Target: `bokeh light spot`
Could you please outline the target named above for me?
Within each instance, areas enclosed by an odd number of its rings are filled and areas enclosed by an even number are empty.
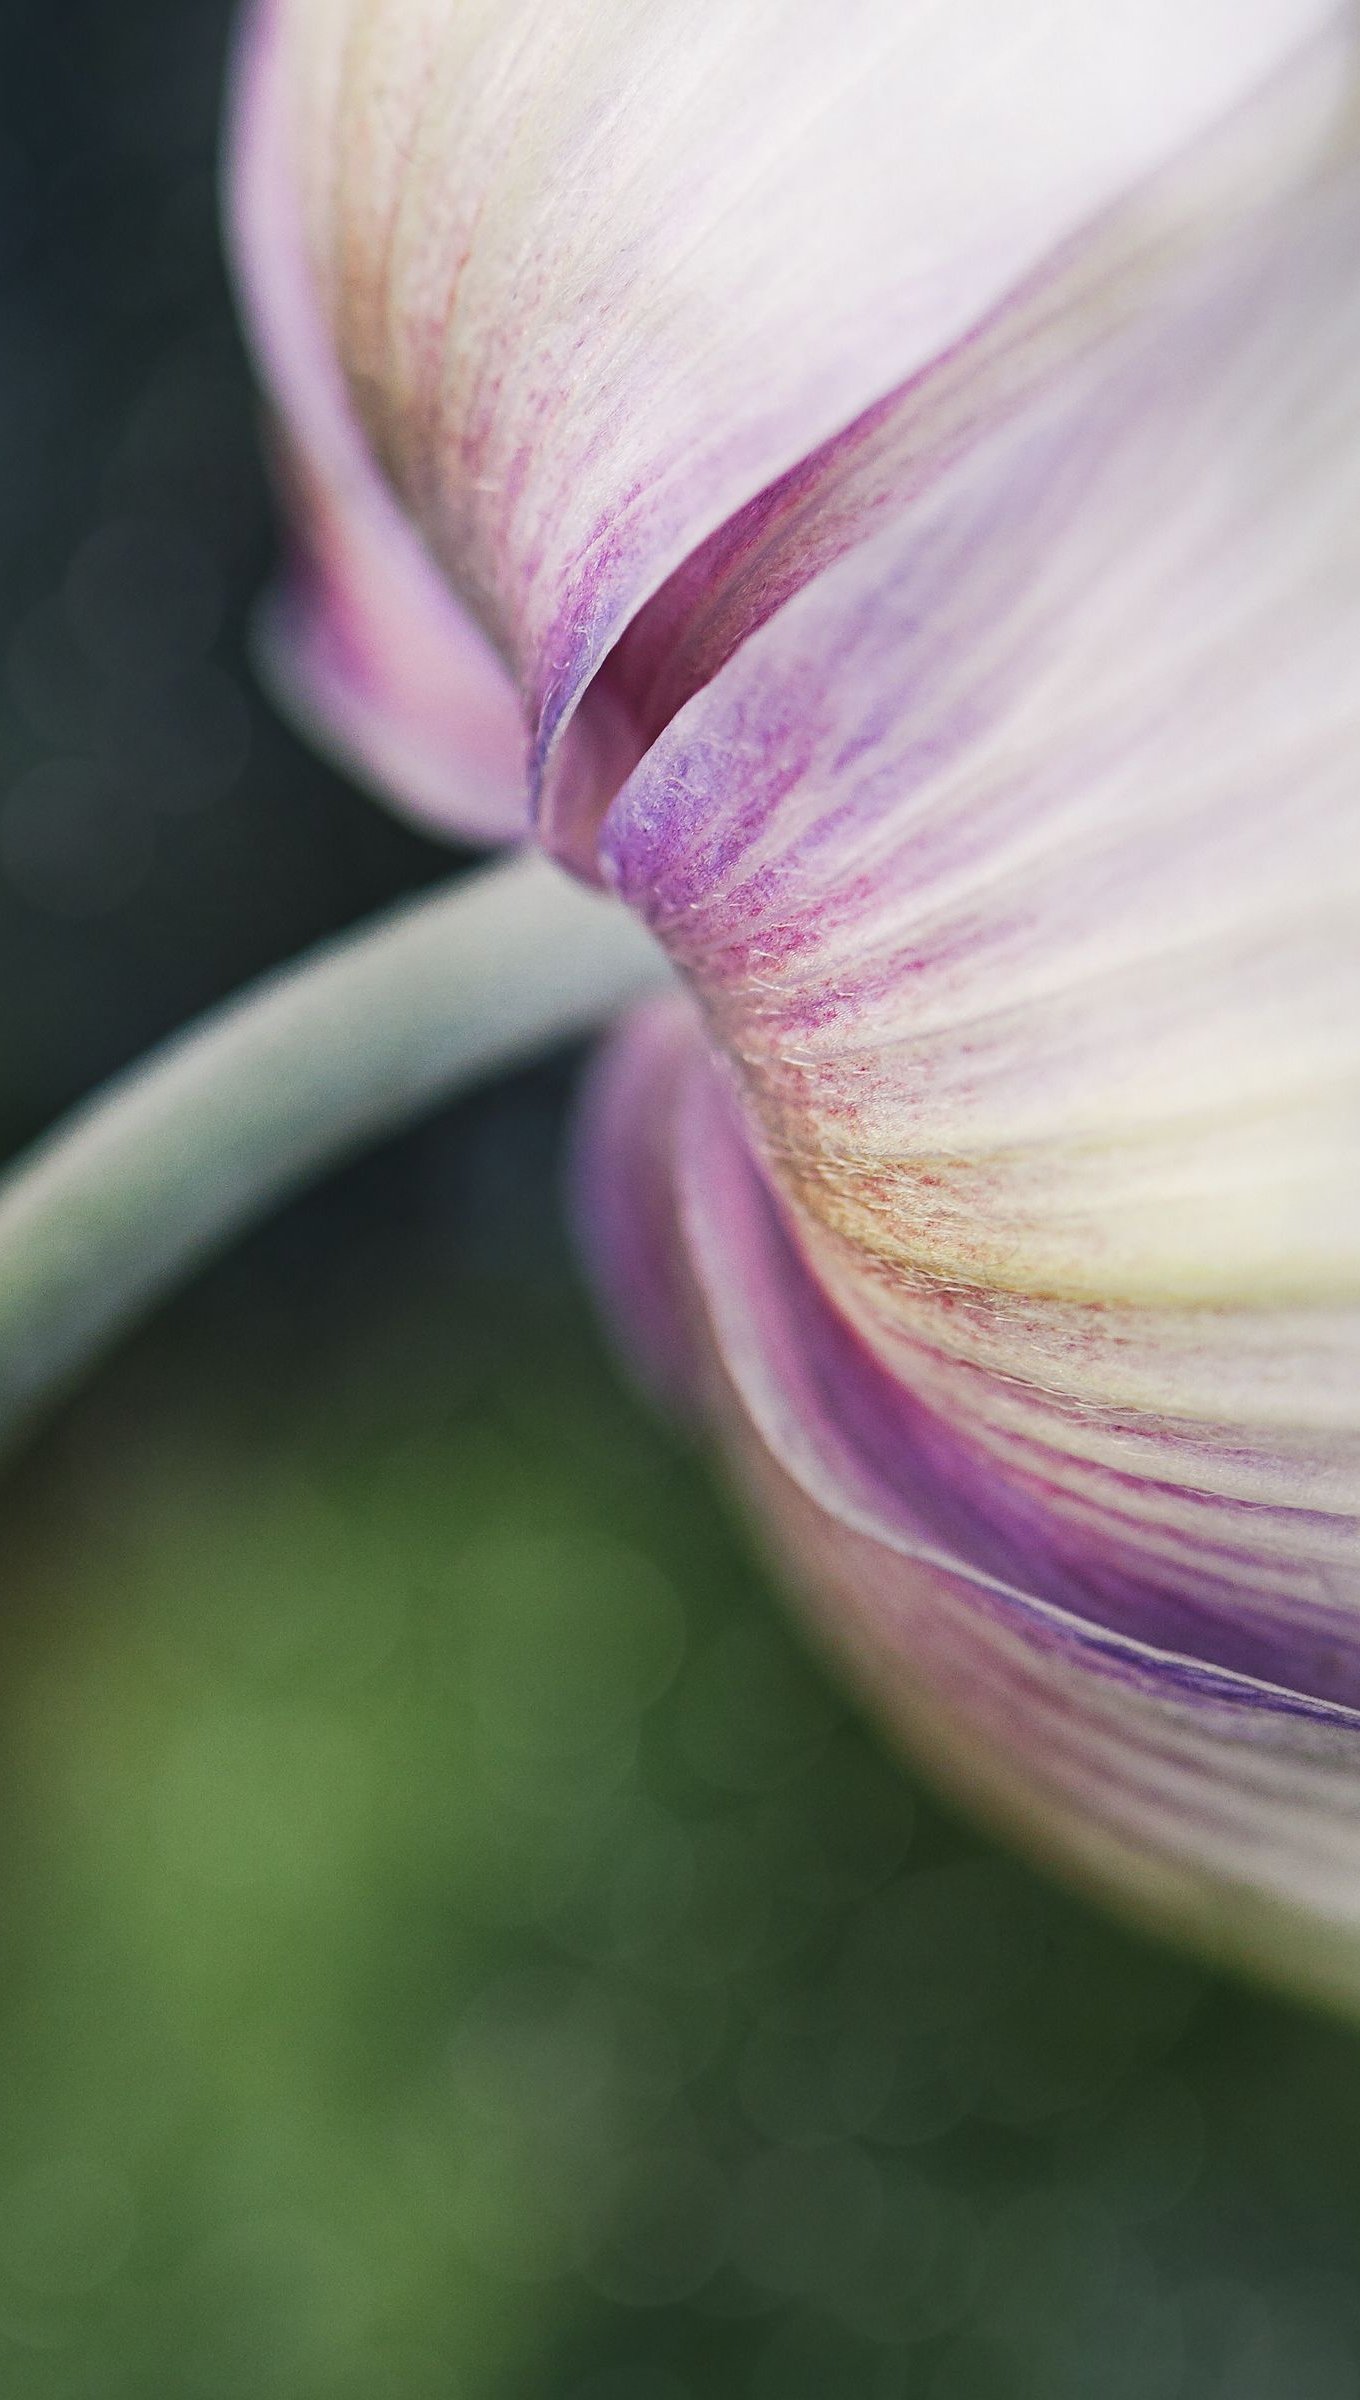
[[[12,886],[31,906],[55,916],[77,920],[101,917],[117,911],[136,894],[151,868],[154,842],[144,811],[102,764],[75,757],[49,760],[20,777],[0,803],[0,864]]]
[[[117,2275],[126,2262],[136,2237],[136,2200],[125,2176],[113,2169],[79,2158],[47,2161],[0,2191],[0,2272],[33,2293],[57,2298],[94,2291]]]
[[[642,1715],[663,1694],[679,1669],[685,1642],[684,1617],[673,1588],[649,1560],[607,1540],[563,1537],[502,1537],[467,1548],[450,1568],[453,1605],[466,1612],[474,1643],[469,1667],[478,1711],[495,1730],[495,1739],[532,1759],[577,1756],[634,1736]]]
[[[723,2260],[727,2242],[728,2201],[724,2180],[714,2163],[692,2149],[647,2148],[625,2156],[619,2165],[617,2193],[598,2219],[583,2264],[588,2283],[603,2296],[623,2306],[650,2308],[674,2305],[699,2293]]]
[[[754,1623],[737,1623],[717,1631],[691,1665],[685,1680],[679,1740],[686,1761],[702,1780],[722,1791],[745,1792],[776,1788],[807,1768],[830,1741],[836,1712],[829,1694],[797,1657]]]
[[[66,577],[65,606],[77,640],[95,666],[112,679],[165,682],[206,655],[220,629],[223,612],[222,580],[208,547],[182,524],[173,521],[125,519],[103,525],[80,548]]]

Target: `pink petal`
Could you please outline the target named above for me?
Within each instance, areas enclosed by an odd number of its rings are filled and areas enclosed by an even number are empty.
[[[591,1068],[578,1117],[572,1174],[574,1213],[586,1264],[603,1308],[636,1379],[648,1393],[672,1409],[688,1409],[696,1398],[698,1363],[691,1291],[677,1234],[674,1143],[679,1087],[692,1062],[698,1022],[691,1004],[677,992],[662,995],[633,1013],[597,1054]]]
[[[1004,1566],[989,1556],[985,1522],[940,1476],[939,1450],[959,1437],[895,1385],[818,1288],[753,1165],[730,1100],[701,1057],[691,1067],[679,1129],[680,1222],[691,1268],[707,1311],[711,1391],[749,1491],[834,1653],[849,1660],[875,1708],[903,1731],[944,1779],[1121,1902],[1295,1980],[1353,1992],[1360,1930],[1360,1709],[1101,1622],[1066,1573],[1055,1579],[1039,1513],[1029,1556],[1018,1538]],[[1260,1562],[1268,1586],[1276,1526],[1265,1525]]]
[[[247,314],[281,426],[283,480],[297,535],[289,571],[264,620],[270,674],[295,715],[351,769],[440,831],[489,842],[523,836],[528,826],[524,722],[513,688],[486,638],[430,559],[376,468],[349,403],[306,264],[294,174],[278,0],[260,0],[249,16],[237,73],[231,198],[235,253]]]
[[[697,12],[681,0],[523,0],[450,8],[447,0],[284,0],[295,70],[308,112],[299,142],[316,270],[355,398],[410,511],[515,668],[531,706],[548,841],[588,868],[594,813],[638,755],[624,694],[599,683],[570,743],[565,730],[596,673],[644,605],[728,519],[966,335],[1069,236],[1230,112],[1334,16],[1321,0],[983,0],[850,0],[830,21],[819,0],[769,0]]]

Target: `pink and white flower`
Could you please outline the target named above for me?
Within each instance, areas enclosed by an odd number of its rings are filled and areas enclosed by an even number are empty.
[[[393,797],[465,836],[537,840],[646,919],[683,982],[615,1037],[589,1098],[582,1213],[598,1270],[653,1377],[712,1410],[827,1636],[942,1770],[1105,1886],[1214,1942],[1288,1941],[1291,1971],[1338,1978],[1360,1932],[1360,93],[1351,11],[1309,0],[849,0],[832,14],[808,0],[260,0],[239,73],[234,206],[242,280],[298,512],[297,555],[271,620],[278,675],[306,716]]]

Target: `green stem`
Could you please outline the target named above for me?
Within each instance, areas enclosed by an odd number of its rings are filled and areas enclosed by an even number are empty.
[[[443,1099],[606,1019],[628,1000],[666,978],[660,954],[622,907],[587,893],[542,859],[526,855],[387,913],[255,986],[118,1078],[47,1135],[0,1180],[0,1443],[7,1443],[154,1300],[272,1206],[321,1170],[397,1130]]]

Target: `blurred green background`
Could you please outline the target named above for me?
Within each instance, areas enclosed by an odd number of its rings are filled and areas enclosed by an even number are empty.
[[[580,1294],[559,1216],[556,1163],[576,1062],[564,1061],[489,1093],[294,1207],[169,1309],[8,1474],[0,1543],[0,2400],[1085,2400],[1355,2400],[1360,2391],[1360,2050],[1348,2031],[1224,1983],[1105,1924],[949,1817],[810,1664],[707,1468],[621,1388]],[[251,686],[242,631],[272,543],[252,406],[216,253],[213,147],[228,12],[220,0],[11,0],[0,33],[0,1130],[11,1149],[110,1069],[246,976],[450,865],[299,748]]]

